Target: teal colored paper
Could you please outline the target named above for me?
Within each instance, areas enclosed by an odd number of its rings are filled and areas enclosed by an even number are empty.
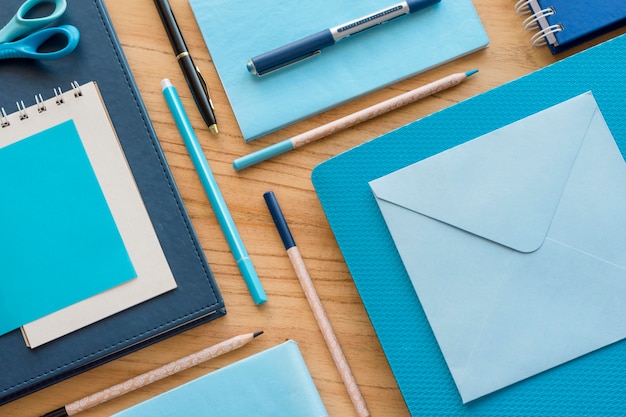
[[[0,149],[0,192],[3,200],[0,206],[0,334],[4,334],[22,325],[101,292],[136,277],[134,269],[73,122],[68,121]]]
[[[626,294],[626,218],[620,214],[626,211],[626,165],[591,93],[586,93],[485,135],[370,182],[378,204],[464,402],[468,402],[625,338],[626,310],[622,307]]]
[[[395,3],[384,0],[325,0],[306,2],[279,0],[244,1],[240,0],[190,0],[191,6],[242,132],[247,142],[350,100],[399,81],[486,46],[488,38],[471,0],[443,0],[438,4],[343,40],[314,57],[260,78],[247,72],[246,65],[250,58],[296,40],[387,7]]]
[[[248,357],[169,391],[112,416],[113,417],[240,417],[244,416],[267,417],[329,417],[296,342],[290,340],[274,347]]]

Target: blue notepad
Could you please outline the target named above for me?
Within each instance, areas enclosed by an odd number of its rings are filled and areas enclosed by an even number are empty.
[[[575,46],[602,34],[625,25],[626,21],[626,2],[622,0],[525,0],[529,7],[528,11],[534,16],[537,22],[537,31],[545,35],[542,40],[546,40],[551,52],[555,54]]]
[[[0,187],[2,198],[0,206],[0,299],[0,335],[53,312],[106,290],[136,277],[135,271],[74,124],[71,120],[0,148]]]
[[[240,0],[190,0],[190,4],[225,90],[245,140],[249,141],[353,99],[487,46],[488,38],[471,0],[444,0],[435,5],[356,35],[324,50],[320,55],[260,78],[247,72],[246,64],[250,58],[296,40],[387,7],[394,3],[387,0],[323,0],[312,2],[298,2],[283,0],[244,1]]]
[[[244,416],[267,417],[329,417],[296,342],[290,340],[281,344],[246,358],[180,386],[119,413],[111,417],[214,417],[239,417]]]
[[[622,155],[626,154],[626,53],[626,34],[615,39],[567,58],[554,64],[405,126],[346,152],[315,167],[312,177],[314,186],[409,410],[415,416],[535,416],[626,415],[626,402],[622,389],[626,384],[626,341],[618,342],[464,405],[375,200],[368,182],[545,109],[591,90]]]

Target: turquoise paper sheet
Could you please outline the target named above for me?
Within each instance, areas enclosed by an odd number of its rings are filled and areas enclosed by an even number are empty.
[[[136,277],[135,271],[73,122],[69,121],[4,147],[0,152],[0,336],[27,323]]]

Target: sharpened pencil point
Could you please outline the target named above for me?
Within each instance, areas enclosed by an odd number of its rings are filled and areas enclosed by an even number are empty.
[[[475,70],[468,71],[465,73],[467,77],[468,77],[478,72],[479,70],[477,69],[473,69]]]
[[[261,331],[254,332],[253,337],[254,338],[258,337],[259,336],[265,332],[261,330]]]

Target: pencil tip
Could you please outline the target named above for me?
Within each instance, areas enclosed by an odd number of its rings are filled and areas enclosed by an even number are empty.
[[[468,71],[464,74],[468,77],[478,72],[480,70],[476,69],[473,69],[475,70]]]
[[[261,330],[261,331],[254,332],[253,334],[253,338],[255,338],[259,336],[265,332]]]

